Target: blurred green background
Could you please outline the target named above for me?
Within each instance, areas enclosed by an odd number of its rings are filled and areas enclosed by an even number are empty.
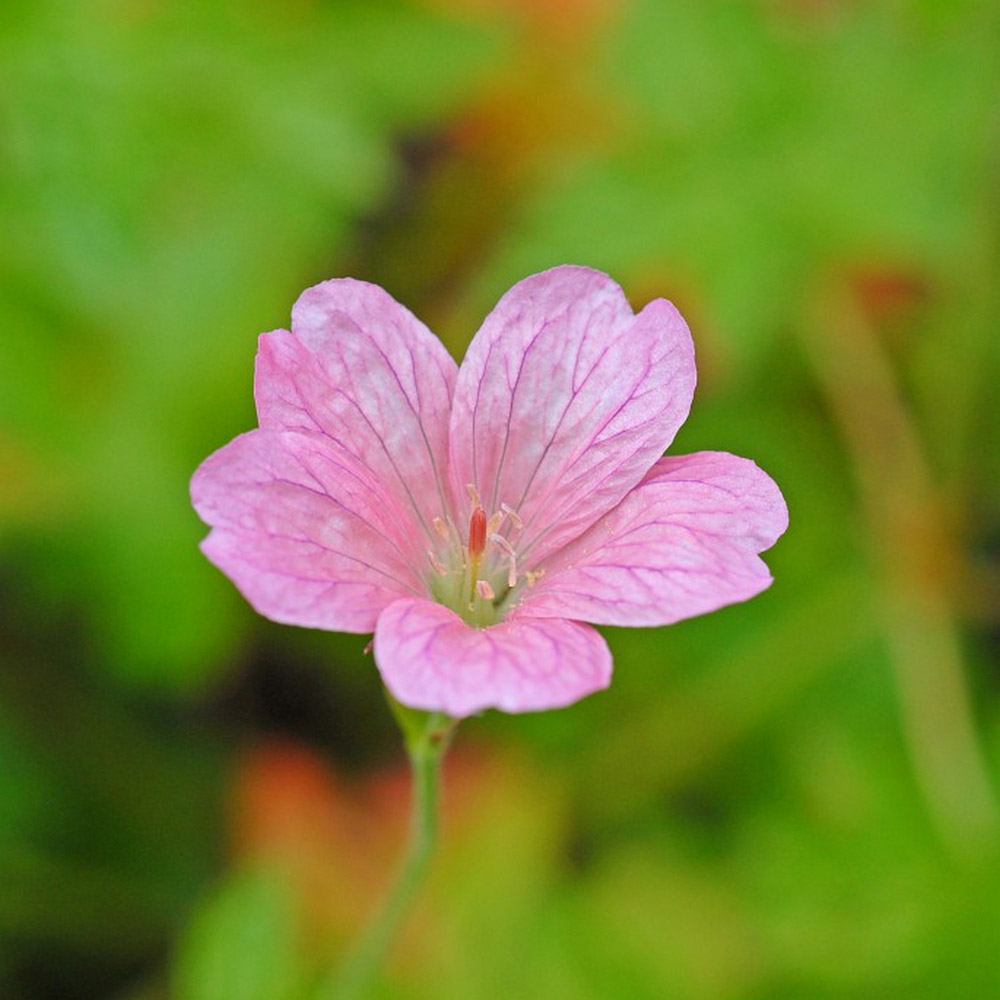
[[[676,998],[680,1000],[989,1000],[1000,989],[1000,4],[983,0],[5,0],[0,11],[0,990],[2,1000],[304,1000],[379,896],[400,846],[408,797],[401,747],[362,639],[284,628],[257,618],[196,548],[205,530],[188,505],[187,480],[202,457],[254,423],[250,380],[257,332],[285,325],[303,287],[344,273],[380,283],[440,333],[457,358],[496,297],[521,276],[563,262],[608,270],[639,306],[657,294],[673,298],[691,322],[699,355],[699,395],[674,450],[723,449],[753,457],[783,485],[793,525],[768,559],[777,583],[756,601],[663,630],[607,630],[617,663],[612,689],[563,711],[514,718],[490,712],[461,726],[447,774],[444,841],[429,885],[376,994],[381,998]]]

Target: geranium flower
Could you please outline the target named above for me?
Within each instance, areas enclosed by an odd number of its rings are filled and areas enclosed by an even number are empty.
[[[293,308],[291,329],[262,334],[256,361],[255,396],[260,428],[238,437],[205,460],[192,479],[192,503],[212,529],[201,548],[263,616],[288,624],[374,635],[374,657],[387,688],[404,705],[460,717],[491,707],[513,712],[561,707],[609,684],[612,667],[608,646],[592,625],[660,626],[746,599],[766,588],[773,578],[759,556],[787,526],[787,509],[775,483],[751,461],[718,451],[661,458],[688,413],[696,380],[692,341],[686,323],[671,303],[659,298],[634,315],[619,287],[606,274],[565,265],[527,278],[506,293],[474,338],[460,368],[420,321],[377,286],[350,279],[330,280],[305,291]]]

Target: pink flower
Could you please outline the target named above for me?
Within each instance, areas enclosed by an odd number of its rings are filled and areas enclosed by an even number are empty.
[[[660,626],[751,598],[773,579],[759,557],[787,528],[787,510],[777,485],[751,461],[718,451],[661,458],[688,413],[696,380],[691,334],[675,307],[659,298],[634,315],[619,287],[603,273],[565,265],[522,280],[504,296],[474,338],[460,369],[426,327],[379,287],[349,279],[327,281],[304,292],[293,309],[291,329],[262,334],[256,363],[255,394],[260,428],[240,436],[205,460],[192,479],[192,503],[212,529],[201,548],[263,616],[291,625],[374,634],[374,654],[384,682],[400,703],[461,717],[492,706],[512,713],[563,706],[609,684],[612,664],[606,641],[590,625]]]

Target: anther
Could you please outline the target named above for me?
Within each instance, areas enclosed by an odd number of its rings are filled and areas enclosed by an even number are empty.
[[[430,562],[435,571],[441,576],[446,576],[447,572],[446,568],[437,556],[432,551],[428,550],[427,554]]]
[[[495,600],[495,594],[492,587],[488,581],[480,579],[476,581],[476,592],[482,599],[490,601]]]
[[[516,559],[516,553],[512,545],[501,535],[495,533],[490,536],[490,541],[504,552],[507,556],[509,560],[508,581],[508,587],[513,588],[516,584],[517,580]]]
[[[510,506],[505,503],[501,503],[501,510],[511,521],[514,526],[519,529],[523,529],[523,522],[517,513]]]
[[[468,483],[466,487],[469,496],[473,504],[480,507],[482,506],[480,495],[474,484]]]
[[[432,521],[432,525],[441,538],[445,540],[450,540],[450,533],[448,527],[442,518],[438,517],[434,517]]]
[[[527,582],[529,588],[533,587],[546,573],[545,567],[536,571],[529,570],[525,572],[525,575]]]
[[[468,549],[470,557],[476,560],[481,556],[485,549],[487,534],[487,521],[485,513],[482,507],[477,505],[473,511],[470,520],[468,544]]]

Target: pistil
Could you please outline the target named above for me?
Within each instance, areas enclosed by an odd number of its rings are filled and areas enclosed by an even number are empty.
[[[469,603],[471,608],[475,603],[480,562],[486,546],[486,536],[487,520],[484,509],[478,503],[471,515],[468,540],[469,570]]]
[[[487,520],[484,509],[478,505],[473,511],[470,520],[468,543],[469,556],[472,560],[478,562],[485,549],[487,534]]]

